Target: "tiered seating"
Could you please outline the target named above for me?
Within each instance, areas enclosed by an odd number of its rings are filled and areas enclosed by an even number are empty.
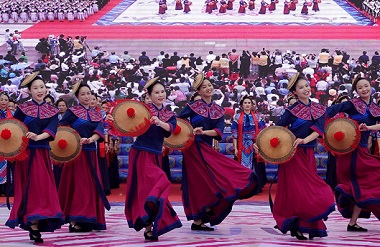
[[[119,161],[120,173],[120,178],[124,181],[126,180],[128,172],[128,157],[131,146],[133,142],[133,138],[129,137],[122,137],[121,151],[118,157]],[[171,170],[172,182],[181,182],[182,178],[182,153],[179,151],[171,151],[169,158],[169,163]],[[317,170],[319,175],[324,179],[326,174],[327,160],[327,153],[320,142],[315,149],[316,158],[317,162]],[[231,132],[224,131],[222,140],[219,144],[220,152],[229,157],[233,159],[233,148]],[[277,165],[271,164],[267,164],[266,168],[268,180],[272,181],[277,171]]]

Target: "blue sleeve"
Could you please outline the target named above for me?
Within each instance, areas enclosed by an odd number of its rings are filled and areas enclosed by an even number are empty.
[[[98,142],[100,142],[104,141],[104,129],[102,121],[98,121],[100,122],[97,122],[97,125],[94,131],[92,132],[99,135],[101,137],[98,140]]]
[[[338,103],[340,104],[333,105],[327,108],[327,114],[329,118],[330,118],[334,117],[337,113],[344,112],[349,114],[352,111],[349,111],[353,108],[354,110],[355,108],[351,102],[349,101],[345,101],[347,102]]]
[[[63,115],[61,120],[59,121],[58,125],[61,126],[68,126],[75,122],[75,121],[77,118],[78,117],[69,110],[67,110],[64,115]]]
[[[241,114],[236,114],[233,119],[233,121],[231,127],[232,137],[236,139],[237,138],[238,126],[238,119],[240,115]]]
[[[13,116],[14,118],[20,120],[21,122],[25,122],[24,121],[26,115],[18,108],[17,108]]]
[[[266,126],[266,124],[264,120],[262,119],[260,119],[258,125],[259,125],[258,128],[260,130],[264,129]]]
[[[174,130],[177,126],[177,118],[174,116],[173,116],[165,123],[169,124],[170,128],[170,131],[166,131],[164,132],[169,132],[169,136],[166,136],[166,133],[165,136],[165,137],[169,137]]]
[[[214,129],[218,134],[218,136],[216,136],[213,138],[219,141],[222,140],[223,133],[225,125],[225,118],[223,114],[223,117],[219,118]]]
[[[188,105],[186,105],[178,116],[180,118],[185,119],[189,119],[190,115],[191,116],[193,111],[192,110]]]
[[[291,111],[285,110],[283,114],[280,118],[276,125],[286,127],[293,122],[291,122],[291,117],[294,115],[289,112]]]
[[[55,139],[56,131],[57,133],[58,123],[58,114],[57,114],[50,118],[49,119],[47,126],[44,128],[43,132],[47,133],[51,136],[46,139],[48,141],[53,141]]]
[[[316,132],[321,136],[323,135],[325,127],[326,120],[326,116],[328,115],[325,114],[319,118],[315,120],[315,122],[313,126],[311,126],[311,129]]]

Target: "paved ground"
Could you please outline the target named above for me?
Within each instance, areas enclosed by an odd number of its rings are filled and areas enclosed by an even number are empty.
[[[241,202],[235,205],[232,212],[221,225],[215,227],[215,231],[210,233],[197,232],[190,230],[190,222],[186,221],[182,206],[178,203],[174,203],[176,212],[178,213],[183,224],[183,227],[170,232],[160,237],[159,242],[150,243],[145,242],[142,235],[143,233],[128,228],[127,223],[124,217],[124,205],[113,205],[111,211],[107,213],[106,217],[108,230],[103,232],[81,233],[69,233],[66,224],[62,229],[58,230],[54,233],[47,233],[43,235],[45,242],[40,246],[120,246],[118,247],[127,246],[261,246],[266,247],[271,246],[275,247],[284,246],[344,246],[348,247],[353,246],[357,247],[366,246],[380,246],[380,235],[379,221],[375,218],[360,221],[361,225],[369,229],[369,233],[352,233],[346,231],[347,220],[342,218],[339,213],[335,212],[330,215],[326,223],[328,230],[328,237],[324,238],[304,241],[299,241],[287,234],[283,234],[273,228],[275,224],[269,209],[269,206],[261,203],[258,204],[246,202]],[[28,233],[19,229],[11,229],[3,226],[10,212],[3,205],[0,209],[0,244],[2,247],[15,246],[30,246],[32,242],[28,238]]]

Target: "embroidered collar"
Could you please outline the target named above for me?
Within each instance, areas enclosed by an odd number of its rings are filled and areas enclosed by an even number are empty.
[[[165,107],[163,107],[160,109],[158,109],[153,103],[147,105],[152,115],[153,116],[157,116],[161,121],[166,122],[173,116],[175,116],[175,114],[170,110]]]
[[[196,113],[201,116],[206,118],[210,117],[212,119],[218,119],[224,116],[225,111],[221,106],[217,105],[214,101],[209,104],[208,104],[202,99],[201,99],[194,102],[189,103],[189,107]]]
[[[18,106],[19,108],[25,115],[36,118],[39,116],[40,119],[44,119],[52,117],[57,114],[59,112],[58,108],[46,103],[45,101],[40,104],[39,105],[36,101],[32,100],[32,101],[27,102]]]
[[[306,105],[299,101],[297,101],[294,105],[287,109],[288,110],[295,116],[301,119],[306,120],[318,119],[324,115],[326,111],[326,107],[320,104],[318,104],[314,102],[312,102],[308,105]]]
[[[371,98],[371,103],[367,105],[361,98],[353,98],[355,99],[351,99],[350,101],[358,112],[363,115],[366,113],[367,108],[372,116],[375,117],[379,117],[380,115],[380,106],[379,106],[372,101],[372,99]]]
[[[89,120],[95,122],[103,121],[102,120],[102,114],[93,108],[90,108],[86,109],[83,105],[79,104],[79,105],[71,107],[70,109],[73,113],[75,115],[79,118],[83,119],[84,120]]]

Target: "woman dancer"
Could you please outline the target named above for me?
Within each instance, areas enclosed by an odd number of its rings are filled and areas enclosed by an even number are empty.
[[[102,187],[95,142],[104,140],[104,129],[102,123],[102,114],[98,111],[90,107],[91,97],[91,91],[89,85],[78,83],[74,85],[72,90],[79,102],[79,105],[69,108],[63,117],[59,122],[59,125],[69,126],[75,129],[81,137],[80,142],[82,146],[82,150],[78,157],[72,161],[65,164],[62,171],[60,183],[58,190],[60,203],[65,216],[66,223],[69,223],[69,232],[88,232],[94,230],[106,230],[105,213],[104,207],[109,207],[109,205]]]
[[[25,78],[21,84],[24,88],[26,85],[33,100],[19,105],[14,115],[15,118],[25,123],[28,127],[28,131],[26,137],[30,139],[27,150],[28,158],[22,161],[16,161],[14,175],[15,186],[13,207],[6,225],[12,228],[19,226],[25,230],[29,230],[29,238],[37,243],[43,243],[41,232],[52,232],[60,227],[64,224],[63,215],[59,203],[56,187],[54,181],[54,176],[51,167],[51,163],[49,152],[50,147],[48,143],[54,139],[58,124],[58,109],[45,103],[44,98],[47,92],[44,81],[38,75],[38,71]]]
[[[203,224],[210,222],[211,225],[217,225],[221,223],[230,212],[234,202],[238,199],[243,199],[251,197],[257,193],[257,176],[253,171],[242,166],[238,163],[217,152],[211,147],[213,139],[221,140],[224,126],[224,109],[211,100],[215,90],[210,81],[204,78],[203,74],[199,74],[194,81],[193,86],[197,91],[202,99],[190,103],[185,107],[179,116],[181,118],[189,119],[194,129],[195,141],[190,147],[183,151],[182,196],[186,216],[188,220],[194,220],[190,230],[213,231],[214,229]]]
[[[332,190],[335,190],[335,188],[337,185],[336,165],[336,155],[334,155],[330,152],[328,152],[327,166],[326,175],[326,183],[330,186]],[[335,105],[344,102],[348,101],[350,99],[348,95],[339,95],[332,103],[332,105]],[[344,117],[344,113],[340,113],[342,114],[337,114],[334,118]]]
[[[380,130],[379,125],[375,123],[380,120],[380,107],[372,101],[371,94],[371,86],[369,80],[359,76],[353,80],[352,89],[356,91],[359,97],[336,105],[330,106],[327,111],[330,118],[341,112],[345,112],[351,118],[360,124],[359,128],[362,131],[359,145],[354,151],[344,155],[339,155],[336,159],[337,185],[335,192],[338,208],[344,218],[350,218],[346,231],[366,232],[368,230],[360,226],[356,223],[358,218],[369,218],[371,211],[379,220],[380,216],[380,188],[379,184],[380,172],[380,160],[379,156],[371,155],[367,148],[370,130]]]
[[[311,240],[314,237],[323,237],[327,236],[326,227],[323,221],[333,211],[335,207],[333,194],[330,188],[318,175],[316,171],[316,163],[314,149],[317,143],[317,138],[323,133],[325,121],[325,106],[310,102],[310,87],[307,81],[297,73],[289,81],[288,89],[297,96],[298,101],[288,108],[285,111],[277,125],[287,127],[296,137],[294,144],[297,150],[293,157],[289,161],[279,165],[278,176],[278,187],[273,209],[273,216],[276,221],[279,230],[284,234],[288,231],[299,240],[307,240],[303,233],[308,233]]]
[[[247,94],[241,98],[240,102],[241,112],[235,115],[234,120],[231,127],[233,139],[233,145],[235,153],[235,157],[237,157],[237,161],[246,167],[255,171],[258,176],[259,176],[258,172],[255,166],[258,162],[257,163],[257,158],[253,148],[253,144],[259,132],[266,126],[265,122],[254,113],[253,108],[254,102]],[[259,189],[261,190],[265,181],[262,177],[259,181]]]
[[[129,227],[139,231],[145,227],[144,236],[145,240],[152,241],[157,241],[159,236],[182,226],[181,222],[172,207],[168,199],[170,191],[171,184],[162,168],[162,150],[164,137],[169,137],[176,127],[176,119],[174,113],[163,106],[166,99],[166,93],[164,85],[158,81],[158,77],[147,82],[145,87],[152,103],[147,105],[153,115],[151,119],[152,124],[148,130],[143,134],[138,136],[131,149],[129,156],[129,170],[127,182],[127,195],[125,205],[125,213]]]
[[[11,181],[7,179],[10,177],[7,173],[9,171],[9,167],[7,170],[7,161],[0,161],[0,195],[2,194],[7,195],[8,188],[10,188],[9,186],[11,182]],[[6,93],[2,92],[0,94],[0,119],[12,118],[13,117],[12,113],[8,108],[9,101],[9,97]]]

